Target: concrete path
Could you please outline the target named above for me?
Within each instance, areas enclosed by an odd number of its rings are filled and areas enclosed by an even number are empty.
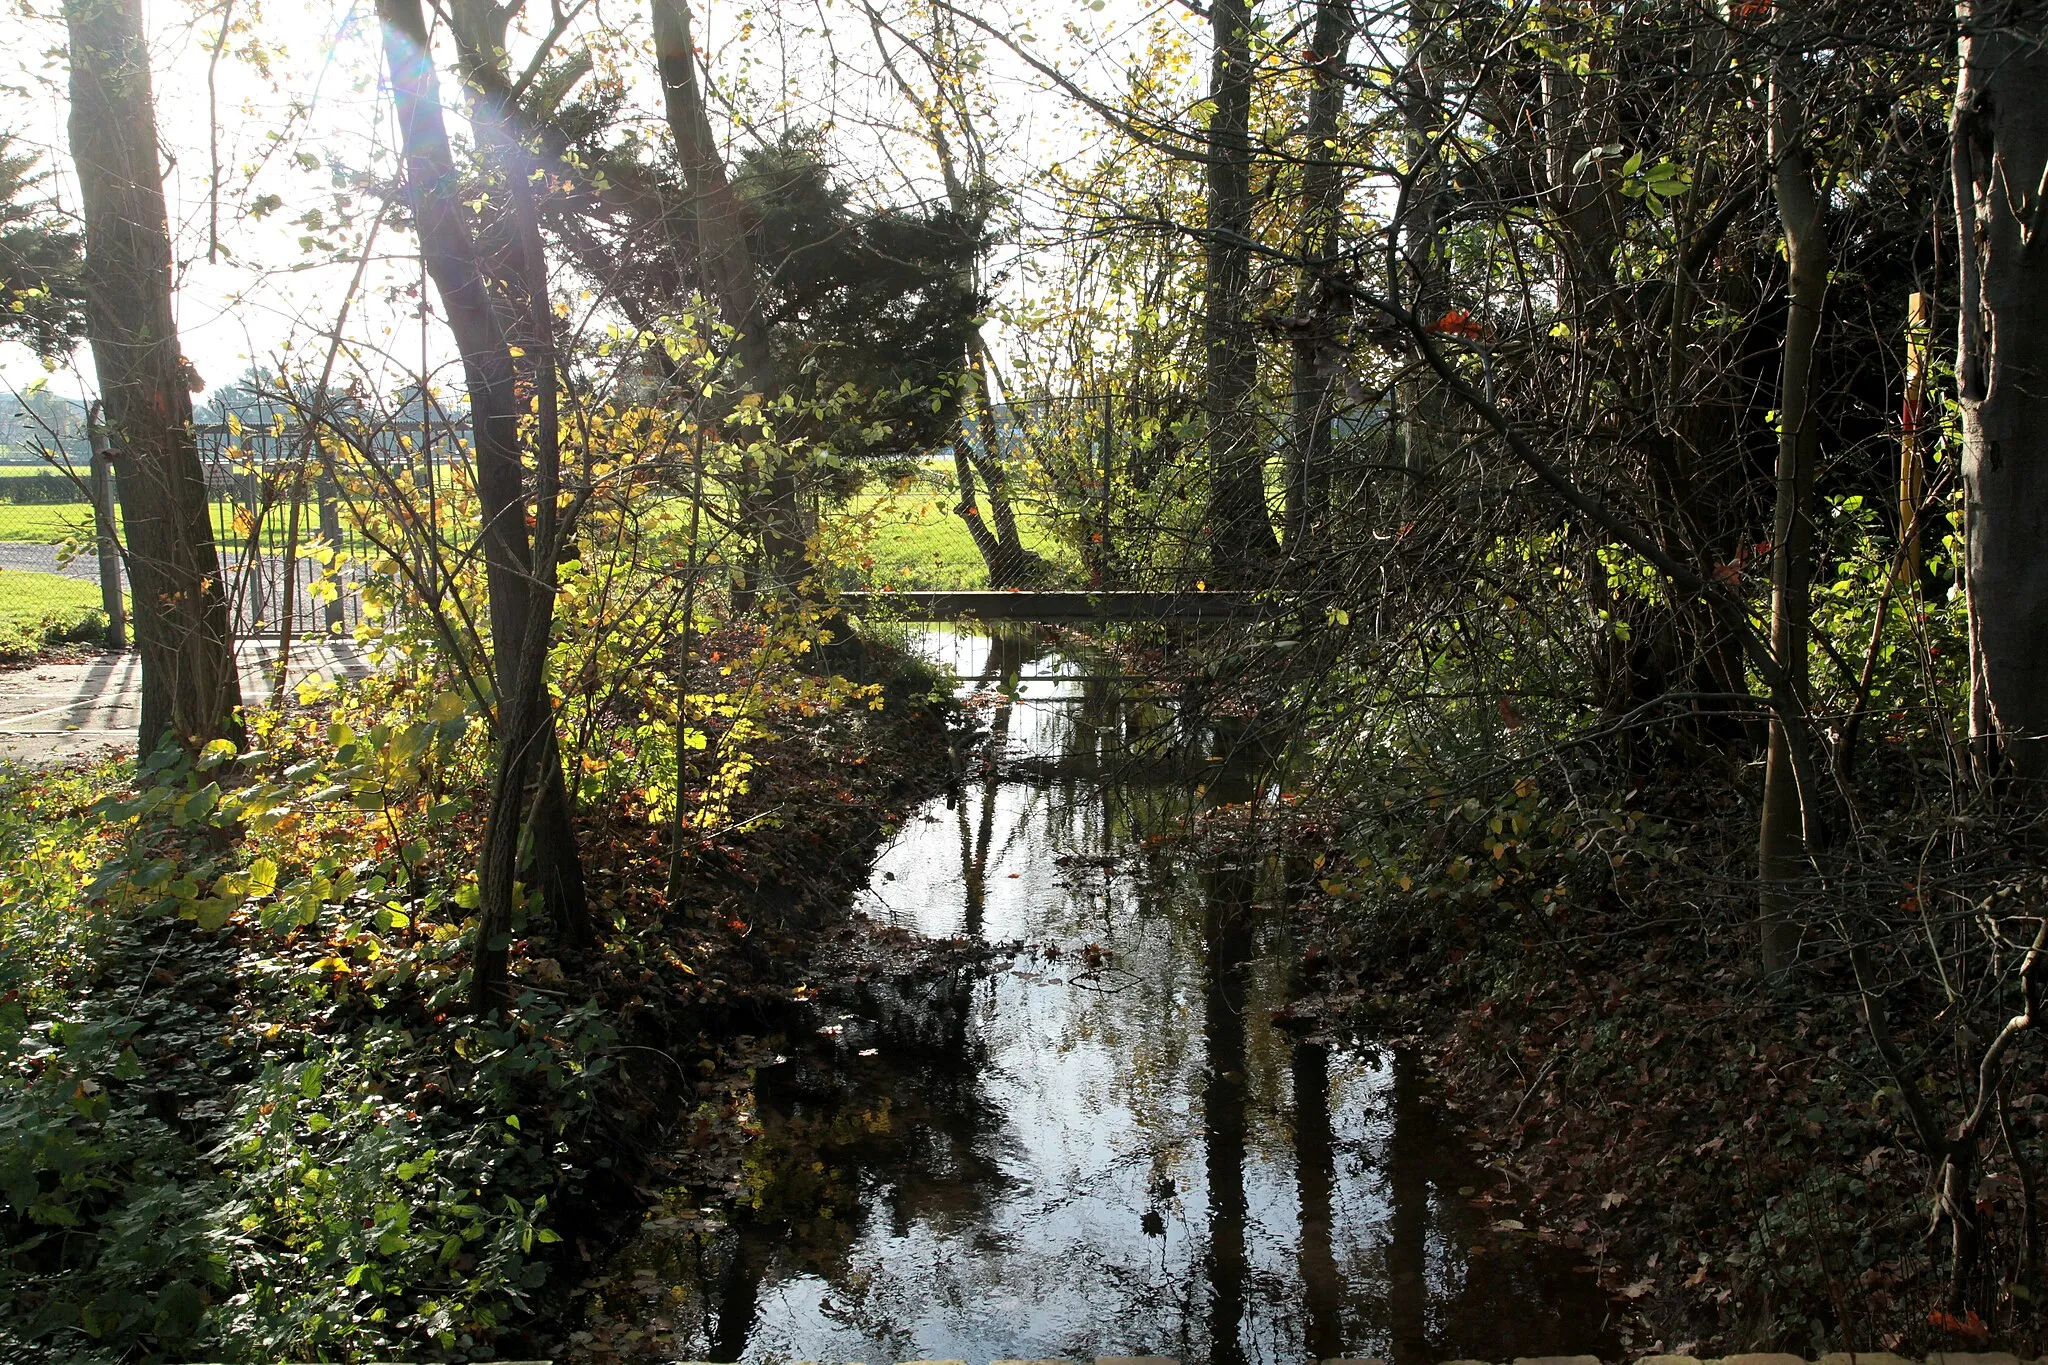
[[[0,673],[0,761],[41,765],[134,751],[140,716],[140,668],[138,655],[133,651],[106,651],[83,661],[47,662]],[[287,687],[314,675],[332,679],[364,676],[369,670],[368,662],[353,641],[313,640],[293,645]],[[254,705],[269,700],[275,680],[278,650],[275,641],[244,641],[238,646],[244,700]]]

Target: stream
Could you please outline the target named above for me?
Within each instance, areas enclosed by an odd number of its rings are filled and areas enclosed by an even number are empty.
[[[814,1036],[786,1039],[756,1080],[759,1138],[748,1151],[745,1204],[729,1219],[657,1220],[621,1253],[645,1328],[669,1359],[768,1362],[1035,1358],[1154,1353],[1221,1365],[1375,1356],[1410,1365],[1452,1359],[1614,1352],[1603,1295],[1570,1253],[1506,1226],[1483,1197],[1494,1182],[1447,1133],[1407,1052],[1331,1044],[1284,1027],[1301,960],[1282,913],[1286,877],[1275,859],[1232,860],[1145,841],[1173,830],[1196,803],[1244,802],[1254,792],[1218,734],[1189,734],[1171,705],[1105,676],[1106,665],[1024,634],[980,635],[933,627],[915,643],[956,670],[986,736],[954,756],[959,782],[910,818],[881,849],[855,908],[874,920],[937,939],[965,936],[1000,948],[986,976],[886,976],[830,1001]]]

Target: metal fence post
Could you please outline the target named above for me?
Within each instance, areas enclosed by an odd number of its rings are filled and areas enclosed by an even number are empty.
[[[100,406],[95,402],[88,411],[88,437],[91,454],[90,472],[92,501],[95,521],[98,567],[104,612],[107,620],[106,641],[108,647],[118,650],[126,647],[126,617],[122,586],[121,559],[116,533],[111,458],[100,419]]]

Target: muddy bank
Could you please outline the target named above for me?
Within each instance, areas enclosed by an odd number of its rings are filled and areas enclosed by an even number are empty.
[[[535,1321],[520,1331],[521,1349],[567,1355],[607,1248],[642,1220],[650,1204],[686,1184],[712,1200],[736,1196],[750,1077],[762,1058],[760,1036],[803,1027],[819,1007],[819,977],[853,979],[870,927],[849,914],[879,842],[948,777],[944,761],[958,718],[926,670],[884,650],[852,662],[884,691],[880,709],[787,718],[753,748],[756,777],[734,804],[727,824],[686,850],[679,907],[667,902],[669,834],[626,812],[594,813],[582,828],[593,901],[612,917],[602,950],[581,962],[554,950],[539,932],[523,944],[513,969],[520,985],[599,1004],[618,1031],[613,1074],[604,1087],[598,1127],[574,1136],[556,1205],[565,1214],[563,1250]]]
[[[2025,1354],[2040,1347],[2040,1270],[2026,1268],[2024,1174],[2013,1167],[2011,1137],[2029,1147],[2048,1126],[2048,1098],[2034,1074],[2014,1086],[2007,1138],[1990,1155],[1977,1209],[1990,1232],[1979,1293],[2001,1305],[1991,1320],[1941,1314],[1948,1269],[1945,1245],[1927,1237],[1931,1166],[1911,1141],[1859,1013],[1853,979],[1823,959],[1776,989],[1755,976],[1746,901],[1694,903],[1680,921],[1650,921],[1619,905],[1581,909],[1572,934],[1549,939],[1449,915],[1360,916],[1355,906],[1312,896],[1305,906],[1319,969],[1318,1015],[1345,1030],[1398,1040],[1421,1056],[1462,1136],[1498,1175],[1521,1235],[1586,1256],[1611,1303],[1617,1333],[1630,1353],[1682,1353],[1975,1350],[1992,1342]],[[1953,1041],[1939,1031],[1902,1030],[1902,1045],[1929,1057]],[[1900,1018],[1939,1020],[1941,1000],[1895,998]]]

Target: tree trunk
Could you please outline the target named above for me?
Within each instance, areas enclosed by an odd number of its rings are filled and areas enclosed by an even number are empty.
[[[2048,253],[2041,239],[2048,198],[2048,6],[2037,0],[1963,0],[1957,11],[1962,33],[1952,129],[1961,276],[1958,363],[1966,505],[1967,585],[1971,632],[1971,739],[1984,769],[2035,782],[2048,777],[2048,526]]]
[[[983,560],[992,589],[1008,586],[1002,577],[1003,561],[1001,544],[981,514],[977,497],[977,484],[965,421],[955,423],[952,445],[959,497],[954,511],[963,523]]]
[[[1037,555],[1022,546],[1009,489],[995,402],[991,399],[992,361],[978,324],[970,327],[968,404],[974,416],[980,447],[978,455],[969,443],[966,459],[983,477],[993,525],[992,546],[983,549],[992,587],[1007,588],[1039,577],[1045,565]],[[993,548],[994,558],[989,559],[989,548]]]
[[[534,662],[540,677],[506,680],[506,655],[498,659],[501,695],[517,688],[529,700],[522,717],[534,729],[532,775],[532,826],[527,832],[529,879],[540,888],[559,937],[566,945],[583,946],[591,937],[591,920],[545,675],[562,531],[557,522],[560,488],[559,362],[546,256],[535,187],[540,162],[522,137],[511,88],[503,68],[510,11],[478,0],[459,0],[452,10],[472,128],[493,180],[492,196],[507,247],[501,268],[493,273],[509,296],[510,334],[525,352],[525,377],[533,389],[538,478],[526,632],[539,631],[543,643]]]
[[[1293,349],[1293,428],[1286,490],[1285,521],[1288,555],[1297,560],[1310,553],[1316,530],[1328,513],[1332,432],[1338,356],[1334,297],[1323,281],[1340,243],[1344,187],[1332,147],[1344,106],[1345,87],[1338,75],[1346,61],[1355,23],[1348,0],[1318,0],[1310,58],[1317,71],[1306,128],[1307,159],[1302,178],[1302,252],[1305,263],[1299,281]]]
[[[1248,309],[1253,200],[1250,186],[1251,16],[1247,0],[1215,0],[1211,10],[1214,47],[1207,149],[1205,325],[1205,401],[1210,482],[1209,513],[1212,571],[1223,586],[1255,586],[1278,549],[1267,509],[1263,477],[1265,462],[1253,405],[1259,347]]]
[[[377,0],[403,146],[406,189],[424,257],[461,355],[470,403],[478,493],[485,520],[483,535],[498,699],[497,742],[490,805],[479,857],[479,925],[473,965],[473,1004],[480,1009],[494,1008],[502,996],[531,777],[553,749],[544,676],[552,594],[535,588],[518,428],[519,410],[511,346],[491,298],[479,250],[464,212],[420,0]]]
[[[1399,82],[1408,181],[1397,211],[1398,265],[1387,285],[1391,298],[1406,298],[1413,313],[1427,323],[1449,312],[1442,285],[1444,246],[1442,224],[1443,175],[1440,145],[1446,118],[1439,65],[1446,36],[1442,31],[1447,21],[1440,0],[1411,0],[1408,13],[1409,57]],[[1437,376],[1418,361],[1396,387],[1405,478],[1399,496],[1406,502],[1417,484],[1435,474],[1455,444],[1454,407]]]
[[[736,334],[733,344],[741,386],[766,398],[776,393],[774,356],[760,304],[759,284],[747,236],[748,215],[730,184],[726,167],[715,142],[698,78],[687,0],[652,0],[653,35],[666,115],[690,197],[687,215],[700,263],[702,284]],[[761,580],[749,587],[773,597],[795,593],[808,573],[807,547],[794,465],[787,456],[769,450],[744,512],[756,525],[761,548]]]
[[[1791,884],[1806,875],[1809,818],[1818,793],[1802,791],[1794,767],[1787,716],[1805,708],[1808,670],[1809,594],[1814,531],[1810,508],[1818,432],[1810,384],[1827,280],[1829,249],[1789,70],[1797,57],[1781,54],[1774,65],[1769,96],[1769,140],[1774,169],[1774,188],[1789,268],[1786,330],[1782,349],[1771,593],[1771,653],[1782,675],[1773,693],[1759,836],[1759,923],[1762,966],[1767,975],[1778,975],[1791,966],[1799,940]]]
[[[70,142],[79,180],[86,233],[88,327],[122,507],[134,632],[143,667],[139,748],[145,754],[169,734],[191,750],[219,737],[241,741],[240,690],[219,558],[213,536],[204,474],[193,429],[189,370],[181,354],[172,305],[172,257],[139,0],[67,0],[65,7],[71,60]]]

